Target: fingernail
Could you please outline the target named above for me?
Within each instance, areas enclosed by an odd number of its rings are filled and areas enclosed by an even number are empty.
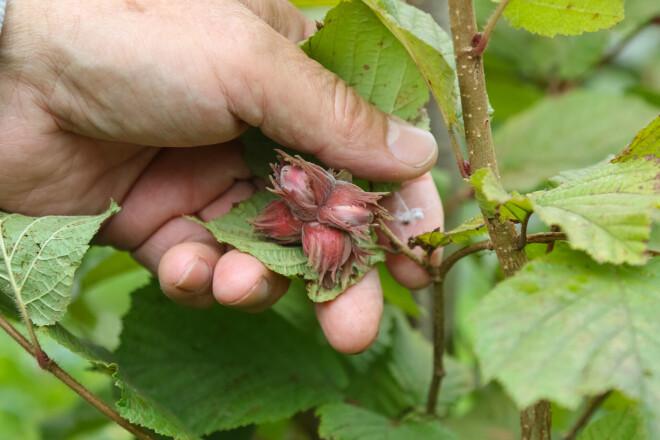
[[[191,261],[185,269],[183,274],[179,281],[175,285],[176,288],[186,291],[197,291],[206,286],[211,278],[211,269],[206,262],[198,257],[195,257],[195,259]]]
[[[268,281],[262,276],[253,286],[248,292],[248,293],[239,299],[226,305],[233,306],[240,305],[244,303],[247,305],[251,305],[261,303],[269,297],[270,293],[270,285]]]
[[[419,168],[426,166],[432,160],[436,157],[437,151],[437,143],[431,133],[422,129],[410,125],[398,118],[390,116],[388,118],[388,126],[387,143],[391,153],[403,163]]]

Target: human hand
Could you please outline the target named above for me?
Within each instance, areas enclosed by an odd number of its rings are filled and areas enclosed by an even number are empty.
[[[438,152],[429,134],[402,124],[370,106],[338,78],[307,57],[295,44],[314,31],[314,25],[286,1],[199,0],[194,2],[137,0],[99,2],[23,0],[9,4],[0,41],[0,98],[5,105],[0,121],[0,209],[29,215],[66,214],[93,214],[105,209],[111,196],[122,205],[122,211],[110,220],[99,236],[100,242],[131,251],[137,260],[158,274],[165,293],[179,303],[205,307],[215,302],[250,311],[262,310],[275,302],[288,288],[288,280],[269,271],[253,257],[219,246],[206,230],[180,216],[187,213],[208,220],[229,211],[232,203],[248,197],[254,190],[249,171],[243,163],[236,138],[249,125],[259,126],[265,134],[282,144],[315,155],[330,167],[350,169],[356,176],[378,180],[408,180],[420,176],[432,166]],[[340,351],[357,352],[366,348],[376,337],[383,299],[377,275],[373,271],[336,300],[316,306],[318,318],[331,344]],[[425,218],[394,231],[407,236],[440,226],[443,210],[429,176],[406,182],[400,197],[383,203],[389,209],[403,200],[410,207],[425,206]],[[419,287],[430,280],[413,262],[395,255],[388,260],[389,271],[406,286]]]

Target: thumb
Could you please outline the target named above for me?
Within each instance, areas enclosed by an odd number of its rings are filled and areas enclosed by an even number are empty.
[[[338,77],[310,58],[295,45],[271,29],[250,44],[250,59],[260,60],[256,63],[243,64],[241,72],[246,86],[228,92],[241,93],[232,97],[234,115],[251,125],[260,127],[264,134],[285,146],[315,155],[328,166],[349,169],[357,176],[368,179],[397,181],[410,179],[421,175],[433,166],[437,157],[437,144],[431,134],[408,124],[375,108]]]

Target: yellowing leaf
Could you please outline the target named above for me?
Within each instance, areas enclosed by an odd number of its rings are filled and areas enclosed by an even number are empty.
[[[569,408],[577,408],[584,395],[594,395],[613,388],[640,402],[649,439],[660,438],[660,324],[656,314],[660,307],[660,259],[654,258],[644,267],[618,266],[597,263],[581,252],[558,244],[551,254],[538,258],[522,268],[517,274],[501,283],[484,299],[474,315],[478,333],[476,349],[486,378],[499,380],[521,408],[541,399],[547,399]]]
[[[451,243],[462,243],[468,241],[471,237],[486,234],[487,230],[485,221],[482,215],[478,215],[464,222],[455,228],[447,232],[435,231],[427,232],[411,239],[411,243],[424,247],[429,246],[435,248],[445,246]]]
[[[511,25],[517,28],[523,27],[529,31],[551,37],[557,34],[575,35],[610,27],[624,19],[624,0],[512,0],[506,8],[503,15],[510,20]]]
[[[660,116],[637,135],[631,145],[610,162],[579,178],[571,180],[549,191],[536,193],[532,197],[534,208],[540,219],[549,225],[559,225],[568,236],[570,244],[573,248],[585,251],[597,261],[618,264],[644,264],[648,258],[646,252],[651,226],[651,215],[660,205]]]

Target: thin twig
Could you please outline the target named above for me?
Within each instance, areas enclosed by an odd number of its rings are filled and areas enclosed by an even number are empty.
[[[527,243],[527,229],[529,221],[533,213],[533,211],[529,211],[521,223],[521,228],[518,246],[518,249],[524,249]]]
[[[445,348],[445,337],[444,284],[444,280],[434,282],[433,320],[434,334],[433,370],[432,381],[427,399],[427,413],[431,415],[435,415],[438,398],[441,388],[442,380],[446,374],[443,359]]]
[[[554,241],[550,241],[546,249],[546,254],[548,254],[552,252],[554,248]],[[560,231],[560,230],[559,226],[555,225],[552,225],[551,227],[551,231],[552,233],[556,233]]]
[[[485,250],[493,250],[493,246],[490,240],[485,240],[479,242],[473,243],[458,250],[448,256],[441,264],[438,268],[436,277],[436,282],[440,282],[444,280],[450,269],[461,259],[471,254]]]
[[[363,249],[368,250],[380,250],[387,253],[394,255],[398,255],[403,253],[401,251],[385,245],[375,244],[368,244],[360,247]]]
[[[626,46],[643,30],[654,22],[653,18],[650,19],[640,24],[634,29],[630,32],[622,39],[618,43],[614,48],[605,54],[603,56],[596,64],[593,69],[598,69],[605,66],[610,64],[614,59],[616,59]]]
[[[395,251],[398,251],[403,254],[422,267],[427,268],[428,265],[405,244],[392,232],[383,220],[379,220],[378,225],[380,229],[383,233],[389,240],[393,246]]]
[[[563,440],[574,440],[579,432],[584,428],[597,409],[602,405],[612,392],[611,390],[594,397],[593,399],[588,405],[585,410],[568,433],[564,435]]]
[[[450,143],[456,159],[458,168],[461,175],[464,179],[468,179],[471,174],[471,170],[467,168],[469,168],[469,163],[464,159],[458,139],[456,129],[455,127],[449,127],[448,132],[450,140]]]
[[[472,51],[473,55],[481,55],[485,50],[488,44],[490,36],[496,24],[504,10],[510,1],[511,0],[502,0],[490,18],[484,30],[481,34],[476,34],[480,36],[472,41],[476,43],[476,45]]]
[[[113,409],[96,395],[91,392],[62,369],[53,360],[48,360],[42,368],[51,373],[100,412],[132,434],[140,440],[154,440],[154,438],[135,425],[123,418]],[[37,358],[37,352],[27,339],[10,323],[6,320],[4,316],[0,315],[0,327],[33,357]]]
[[[527,241],[528,244],[532,244],[553,243],[557,241],[563,241],[568,239],[567,234],[562,232],[550,232],[546,232],[529,235],[528,234]]]
[[[448,256],[437,269],[436,277],[436,281],[443,281],[450,269],[461,259],[471,254],[485,250],[493,250],[493,245],[491,240],[484,240],[479,242],[473,243],[456,251]],[[566,240],[568,236],[564,233],[558,232],[544,232],[527,236],[526,244],[553,243],[559,240]]]

